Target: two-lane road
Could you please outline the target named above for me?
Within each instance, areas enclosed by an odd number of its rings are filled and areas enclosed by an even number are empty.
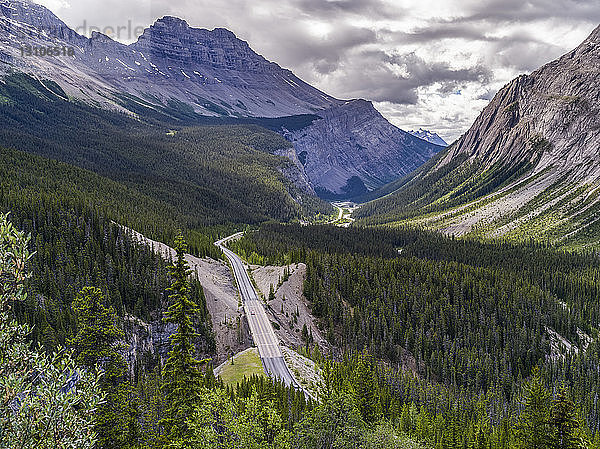
[[[226,247],[226,242],[243,234],[238,233],[218,241],[214,244],[222,249],[232,266],[250,328],[251,333],[264,367],[269,376],[280,379],[288,386],[292,386],[301,389],[291,374],[286,364],[277,339],[269,319],[240,257]]]

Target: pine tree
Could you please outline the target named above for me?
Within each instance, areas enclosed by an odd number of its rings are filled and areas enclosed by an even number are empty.
[[[306,345],[307,350],[308,349],[309,337],[308,329],[306,325],[306,323],[304,323],[302,328],[301,335],[302,340],[305,341]]]
[[[119,342],[124,339],[124,333],[117,325],[117,318],[114,308],[105,306],[106,300],[103,294],[99,289],[92,287],[85,287],[79,293],[73,303],[76,317],[78,331],[75,337],[68,341],[69,346],[75,349],[76,360],[78,364],[91,370],[97,366],[103,371],[100,385],[106,395],[106,400],[99,408],[95,416],[95,428],[98,433],[100,446],[104,448],[120,448],[129,443],[134,443],[137,438],[136,412],[129,404],[132,388],[126,378],[127,370],[125,360],[118,350],[121,346]]]
[[[552,410],[551,423],[555,430],[556,434],[556,449],[577,449],[581,447],[580,440],[578,434],[579,426],[579,422],[576,415],[575,406],[568,395],[565,387],[563,385],[553,402]]]
[[[176,332],[169,337],[172,347],[163,370],[164,383],[163,388],[167,403],[164,419],[160,421],[164,427],[166,436],[171,440],[185,441],[189,434],[187,420],[191,417],[195,405],[201,400],[203,383],[203,377],[201,366],[204,361],[196,360],[194,340],[200,335],[195,331],[194,323],[199,314],[199,307],[190,297],[190,289],[188,277],[191,272],[185,258],[187,246],[183,237],[180,232],[175,241],[176,259],[170,267],[170,273],[172,280],[169,298],[170,304],[164,322],[176,324],[177,328]]]
[[[551,424],[550,419],[551,406],[552,404],[550,395],[544,385],[537,367],[533,371],[531,379],[524,387],[523,404],[523,408],[517,424],[516,433],[517,439],[523,449],[548,449],[553,448],[554,434]]]
[[[363,420],[368,424],[373,424],[379,420],[382,414],[380,398],[378,394],[377,376],[373,365],[370,359],[366,356],[360,356],[354,372],[353,386],[355,393],[355,400]]]

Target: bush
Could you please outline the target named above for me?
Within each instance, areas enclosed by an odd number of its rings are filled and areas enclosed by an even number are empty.
[[[9,313],[11,304],[26,299],[25,283],[29,276],[26,266],[32,256],[28,249],[28,238],[8,221],[7,215],[0,215],[0,417],[0,448],[44,449],[49,448],[92,448],[97,440],[92,430],[93,414],[102,397],[98,385],[99,374],[83,371],[77,368],[71,354],[61,350],[49,356],[38,350],[31,350],[27,340],[30,330],[27,326],[18,324]]]

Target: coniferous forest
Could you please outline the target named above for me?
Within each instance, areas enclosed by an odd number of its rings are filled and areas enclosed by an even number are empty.
[[[569,400],[584,440],[597,441],[598,420],[597,393],[600,389],[598,338],[598,286],[599,264],[596,254],[571,254],[534,243],[523,245],[457,240],[413,229],[341,229],[332,227],[267,224],[234,244],[236,251],[255,263],[273,264],[306,263],[307,269],[304,292],[330,341],[338,342],[342,364],[350,366],[346,375],[351,376],[366,354],[370,354],[380,411],[393,422],[408,420],[403,429],[440,447],[581,447],[556,445],[556,435],[545,431],[546,445],[523,444],[529,401],[543,400],[549,412],[552,401]]]
[[[0,87],[0,115],[5,124],[0,130],[0,314],[0,449],[9,448],[384,448],[600,448],[599,372],[600,261],[594,251],[571,253],[541,243],[486,242],[452,238],[411,228],[307,226],[309,220],[324,221],[333,209],[283,175],[298,168],[276,152],[290,148],[286,140],[255,122],[232,124],[141,121],[74,102],[60,103],[51,92],[64,94],[58,85],[43,86],[28,75],[11,75]],[[304,345],[296,349],[318,365],[323,379],[316,399],[263,376],[248,376],[236,385],[227,385],[213,372],[217,337],[201,283],[190,271],[183,254],[225,261],[214,241],[240,230],[248,232],[229,247],[255,265],[307,265],[301,290],[331,350],[323,351],[303,333]],[[137,341],[130,324],[168,329],[163,354],[129,351]],[[174,247],[177,255],[168,261],[134,238],[131,229]]]

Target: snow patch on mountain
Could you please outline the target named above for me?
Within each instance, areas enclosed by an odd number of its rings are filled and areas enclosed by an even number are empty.
[[[426,130],[420,127],[418,131],[409,131],[410,134],[418,138],[439,146],[447,147],[448,145],[446,141],[440,137],[437,133]]]

